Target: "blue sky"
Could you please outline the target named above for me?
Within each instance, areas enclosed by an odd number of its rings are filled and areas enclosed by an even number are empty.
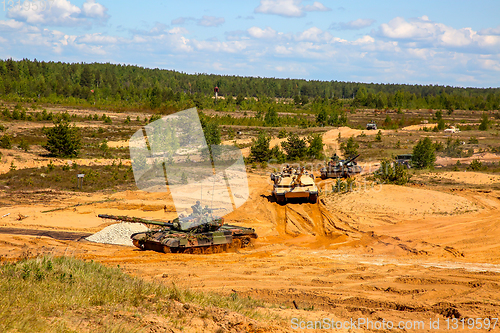
[[[172,69],[189,73],[212,73],[232,75],[385,83],[432,84],[459,86],[488,87],[500,87],[500,2],[496,0],[471,0],[371,1],[366,0],[334,1],[295,0],[197,1],[61,0],[20,2],[5,0],[0,6],[0,58],[31,59],[71,62],[103,62],[131,64],[154,68]]]

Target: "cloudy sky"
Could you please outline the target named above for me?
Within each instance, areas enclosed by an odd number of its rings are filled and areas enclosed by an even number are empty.
[[[21,2],[5,0],[0,5],[0,58],[31,59],[71,62],[106,62],[138,65],[153,68],[172,69],[189,73],[212,73],[232,75],[385,83],[440,84],[456,86],[500,87],[500,0],[428,0],[410,1],[394,0],[384,1],[362,0],[238,0],[206,1],[54,0]]]

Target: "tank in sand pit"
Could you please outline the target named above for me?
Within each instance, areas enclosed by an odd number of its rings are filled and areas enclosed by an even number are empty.
[[[273,195],[278,203],[284,203],[291,198],[307,198],[312,203],[317,203],[318,189],[315,183],[313,174],[307,172],[303,166],[300,170],[296,170],[287,166],[279,173],[275,173],[271,174],[271,179],[274,183],[273,188]]]
[[[257,238],[254,228],[249,228],[224,224],[223,218],[213,218],[207,214],[192,214],[186,217],[181,217],[168,222],[149,220],[139,218],[124,216],[117,216],[100,214],[99,217],[130,222],[142,223],[161,227],[144,232],[134,233],[131,237],[134,245],[143,250],[151,250],[168,253],[183,253],[202,254],[217,253],[232,249],[247,247],[251,244],[251,240]]]
[[[360,156],[359,154],[347,160],[339,160],[337,155],[335,154],[327,165],[320,170],[322,179],[331,178],[348,178],[360,173],[364,170],[361,166],[358,166],[355,160],[357,158]]]

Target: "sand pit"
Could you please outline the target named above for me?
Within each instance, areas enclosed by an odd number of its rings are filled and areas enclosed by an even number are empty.
[[[124,222],[111,225],[96,233],[86,238],[86,240],[97,243],[121,245],[134,246],[130,237],[133,233],[144,232],[150,230],[142,224],[138,223],[128,223]]]
[[[382,185],[371,190],[355,192],[344,194],[333,194],[326,197],[325,201],[328,207],[332,207],[343,212],[355,213],[357,212],[369,215],[388,215],[412,217],[420,217],[425,214],[459,214],[467,212],[474,211],[478,209],[474,203],[460,196],[431,190],[427,190],[393,185]]]

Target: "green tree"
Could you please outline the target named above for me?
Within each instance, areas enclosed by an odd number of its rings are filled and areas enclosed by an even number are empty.
[[[436,160],[435,147],[430,138],[426,137],[425,139],[420,139],[413,149],[412,164],[415,167],[419,169],[428,168],[433,168]]]
[[[324,145],[322,139],[322,135],[320,134],[313,134],[307,138],[308,144],[309,144],[308,151],[307,155],[313,158],[320,159],[324,157],[323,153],[323,149]]]
[[[0,148],[9,149],[13,148],[12,147],[12,142],[11,138],[8,134],[4,134],[1,138],[0,136]]]
[[[245,100],[244,96],[241,93],[237,95],[236,102],[235,101],[236,105],[240,106]]]
[[[203,114],[204,113],[200,113],[200,120],[203,131],[205,136],[206,142],[210,149],[211,144],[212,145],[220,145],[221,143],[221,134],[220,129],[218,125],[215,120],[211,119]]]
[[[283,148],[287,155],[287,159],[291,161],[295,161],[304,159],[308,153],[306,141],[302,139],[295,133],[290,133],[286,141],[281,144]]]
[[[318,124],[319,125],[324,126],[327,124],[328,118],[328,114],[326,110],[327,109],[322,108],[319,112],[316,117],[316,121]]]
[[[367,101],[367,96],[368,96],[366,87],[364,86],[366,85],[361,85],[357,92],[356,93],[356,98],[359,102],[361,105],[365,105]]]
[[[264,122],[266,126],[270,126],[273,127],[279,126],[279,120],[278,115],[276,109],[272,106],[271,106],[264,116]]]
[[[342,142],[340,146],[341,151],[342,151],[345,158],[349,158],[353,157],[358,154],[359,143],[355,141],[353,136],[351,136],[346,142]]]
[[[443,114],[441,110],[439,110],[435,112],[435,119],[439,121],[439,120],[443,120],[442,119]]]
[[[376,135],[375,138],[376,141],[381,142],[382,140],[382,134],[381,130],[379,130]]]
[[[479,130],[484,131],[488,130],[489,125],[489,121],[488,116],[486,113],[483,113],[480,125],[479,126]]]
[[[437,126],[437,129],[440,130],[444,130],[445,128],[445,123],[444,119],[440,118],[442,119],[439,119]]]
[[[86,65],[88,66],[84,66],[84,68],[80,76],[80,86],[90,88],[93,86],[95,79],[95,77],[91,69],[90,70],[90,66]]]
[[[161,91],[159,87],[158,86],[154,86],[150,93],[149,100],[150,98],[150,105],[151,109],[156,109],[159,107],[160,107],[162,100],[161,95]]]
[[[250,156],[254,162],[266,162],[270,160],[271,156],[271,151],[269,148],[271,137],[266,134],[266,133],[261,131],[258,136],[256,141],[253,144],[250,149]]]
[[[47,137],[47,142],[42,146],[46,149],[53,155],[59,157],[73,157],[77,156],[81,147],[81,140],[79,130],[76,126],[71,126],[68,121],[59,120],[55,122],[55,126],[51,128],[45,128],[44,133]]]

